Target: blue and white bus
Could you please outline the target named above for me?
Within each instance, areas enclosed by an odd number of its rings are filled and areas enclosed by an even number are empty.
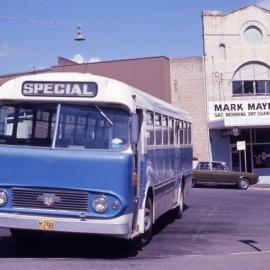
[[[170,210],[178,218],[182,216],[184,200],[191,185],[192,156],[191,135],[191,119],[186,112],[152,96],[116,80],[89,74],[71,73],[47,73],[19,77],[5,82],[0,87],[0,227],[10,228],[11,233],[17,240],[27,240],[40,235],[46,231],[81,233],[109,236],[139,241],[143,245],[151,238],[152,226],[159,217]]]

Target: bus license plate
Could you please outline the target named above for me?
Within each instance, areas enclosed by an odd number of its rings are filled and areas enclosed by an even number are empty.
[[[54,229],[54,223],[53,221],[45,220],[41,220],[43,221],[38,221],[38,229],[41,230],[45,230],[50,231]]]

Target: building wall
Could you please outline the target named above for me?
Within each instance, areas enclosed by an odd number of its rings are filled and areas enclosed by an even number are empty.
[[[102,62],[83,64],[75,64],[61,65],[52,67],[51,72],[72,72],[91,73],[97,75],[103,76],[119,80],[153,95],[168,102],[172,101],[171,100],[170,81],[170,62],[168,58],[163,56],[159,57],[155,57],[132,59],[114,61]],[[63,60],[60,61],[63,63]]]
[[[231,146],[236,147],[237,141],[245,141],[247,145],[247,157],[248,163],[246,168],[250,171],[255,171],[261,176],[267,176],[269,182],[270,160],[270,138],[264,136],[270,132],[270,124],[269,120],[270,110],[270,91],[266,90],[270,80],[270,11],[254,5],[250,5],[228,13],[224,13],[220,11],[206,11],[202,12],[203,34],[204,57],[205,67],[205,83],[207,98],[207,108],[208,126],[210,130],[211,142],[209,141],[210,154],[209,158],[218,159],[222,161],[226,161],[229,166],[229,159],[233,168],[236,162],[232,160]],[[242,83],[242,92],[233,91],[233,83],[238,82]],[[259,92],[259,82],[264,83],[265,90],[263,93]],[[254,91],[248,92],[244,85],[248,85],[250,82]],[[256,159],[258,156],[263,157],[262,161],[258,166]],[[251,131],[250,136],[244,133],[245,129]],[[265,137],[262,141],[257,134],[261,134]],[[237,128],[241,132],[229,133]],[[217,104],[221,104],[217,110]],[[224,137],[224,133],[229,134]]]
[[[232,97],[232,78],[239,67],[244,64],[252,61],[256,61],[264,63],[270,63],[270,28],[269,24],[270,18],[270,11],[258,7],[254,5],[250,5],[241,9],[225,14],[219,11],[204,11],[202,15],[203,25],[203,36],[205,64],[206,86],[208,98],[208,101],[215,101],[238,100],[240,97]],[[245,39],[244,34],[246,28],[251,25],[259,26],[263,33],[263,39],[259,44],[253,45],[249,44]],[[225,57],[223,56],[219,47],[222,43],[225,47]],[[245,97],[245,99],[254,99],[253,95],[249,97]],[[255,99],[263,99],[264,97],[257,96]]]
[[[207,134],[207,123],[206,119],[204,87],[203,70],[203,57],[184,57],[182,58],[177,58],[171,59],[171,92],[172,104],[179,106],[185,110],[188,111],[192,118],[193,123],[193,127],[192,140],[194,148],[194,157],[196,157],[200,160],[207,160],[208,156],[207,141],[208,143]]]

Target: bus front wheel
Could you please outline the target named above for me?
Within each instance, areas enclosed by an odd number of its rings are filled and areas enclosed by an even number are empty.
[[[178,206],[174,209],[174,214],[176,219],[178,219],[182,218],[183,214],[184,204],[184,186],[182,183],[181,188],[179,192],[179,202]]]
[[[148,196],[146,201],[144,217],[144,233],[141,235],[137,237],[132,240],[132,245],[136,247],[136,248],[140,248],[148,244],[151,239],[152,235],[153,223],[153,204],[152,199]]]
[[[141,243],[143,246],[145,245],[151,240],[153,223],[153,205],[152,201],[150,197],[148,197],[146,203],[144,218],[144,232],[142,236],[141,237]]]

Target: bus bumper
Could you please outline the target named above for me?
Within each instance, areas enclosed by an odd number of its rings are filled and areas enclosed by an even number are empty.
[[[39,228],[42,223],[47,224],[45,223],[51,224],[50,228],[45,228],[44,231],[64,232],[77,233],[97,234],[102,235],[111,236],[121,238],[129,239],[131,234],[132,218],[133,215],[131,214],[124,215],[114,219],[108,219],[104,220],[98,219],[87,219],[59,217],[43,216],[25,215],[21,214],[5,213],[0,213],[0,227],[7,228],[11,228],[33,230],[43,230]]]

